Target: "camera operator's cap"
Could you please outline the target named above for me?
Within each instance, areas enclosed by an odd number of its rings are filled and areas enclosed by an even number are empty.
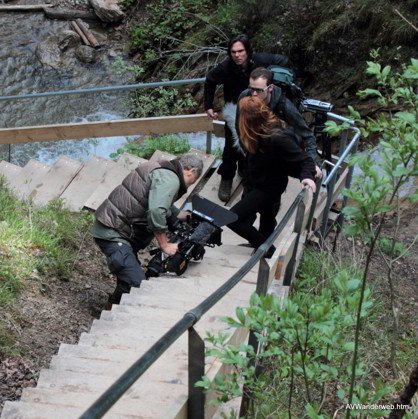
[[[214,219],[214,224],[219,227],[230,224],[238,219],[238,215],[205,198],[203,198],[198,195],[194,195],[192,199],[193,210],[198,211],[209,217]]]

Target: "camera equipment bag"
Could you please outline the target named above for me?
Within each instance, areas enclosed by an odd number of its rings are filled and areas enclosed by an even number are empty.
[[[272,65],[267,68],[273,73],[273,84],[279,87],[283,93],[280,101],[279,106],[284,113],[284,98],[287,97],[295,106],[300,112],[301,108],[301,104],[304,98],[302,90],[295,82],[295,78],[294,73],[290,70],[280,66]]]

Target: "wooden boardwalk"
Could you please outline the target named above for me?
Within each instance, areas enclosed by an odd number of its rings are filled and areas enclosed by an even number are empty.
[[[36,388],[25,388],[20,401],[6,403],[0,418],[63,419],[77,418],[128,368],[143,354],[188,311],[198,305],[237,271],[250,257],[252,249],[237,245],[245,241],[224,227],[222,247],[207,248],[204,259],[198,263],[191,263],[183,277],[169,275],[144,281],[140,287],[123,296],[121,303],[102,313],[100,319],[94,320],[89,332],[82,334],[77,345],[61,344],[58,354],[52,358],[50,368],[41,371]],[[144,161],[130,155],[124,155],[116,162],[94,157],[84,165],[62,157],[52,168],[32,160],[23,168],[0,161],[0,171],[20,197],[42,205],[54,198],[61,197],[74,212],[84,208],[95,210],[111,191],[136,165]],[[188,390],[187,355],[187,333],[170,347],[106,414],[105,418],[186,418]],[[255,291],[258,271],[257,265],[231,292],[214,306],[194,327],[201,336],[226,330],[228,326],[220,320],[219,316],[234,316],[236,306],[247,306],[250,295]],[[282,286],[283,272],[294,246],[296,234],[290,224],[276,242],[277,252],[268,262],[270,269],[270,291],[282,297],[287,294],[288,288]],[[216,197],[220,176],[213,173],[199,194],[223,206]],[[294,180],[289,183],[278,218],[285,212],[301,189],[299,181]],[[206,374],[213,378],[222,368],[218,360],[206,359]],[[247,339],[248,330],[233,329],[230,342],[238,342]],[[195,150],[205,158],[205,175],[213,164],[214,157]],[[207,405],[205,419],[217,414],[215,407]],[[239,198],[239,178],[234,183],[237,192],[227,207]],[[157,152],[152,159],[166,157],[161,153]],[[214,397],[208,394],[207,401]],[[184,199],[176,204],[184,204]]]

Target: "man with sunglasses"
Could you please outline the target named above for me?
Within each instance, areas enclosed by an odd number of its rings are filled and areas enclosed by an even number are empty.
[[[248,89],[244,90],[240,95],[238,101],[242,98],[248,96],[257,96],[282,120],[286,122],[289,126],[293,128],[294,132],[301,142],[299,145],[315,162],[316,158],[316,140],[312,131],[307,125],[301,114],[294,105],[285,95],[279,87],[273,84],[273,75],[271,71],[266,68],[260,67],[253,70],[250,75],[249,84]],[[237,107],[235,124],[238,133],[239,121],[239,107]],[[318,166],[316,166],[316,175],[317,177],[322,175]]]
[[[251,71],[258,67],[263,66],[275,65],[284,66],[288,65],[288,57],[279,54],[257,53],[253,53],[249,39],[246,35],[241,34],[236,36],[229,41],[228,46],[228,58],[213,69],[207,74],[204,89],[204,107],[209,119],[214,120],[218,119],[218,115],[213,108],[213,103],[216,89],[218,85],[223,85],[224,97],[225,104],[231,102],[236,104],[239,96],[241,92],[248,88],[249,79]],[[225,124],[225,145],[221,164],[217,172],[221,175],[221,181],[218,193],[219,199],[224,202],[228,201],[231,194],[232,182],[236,172],[239,155],[233,147],[232,131]]]

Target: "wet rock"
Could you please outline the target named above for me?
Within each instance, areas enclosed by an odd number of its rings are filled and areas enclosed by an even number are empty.
[[[40,63],[44,66],[53,68],[58,70],[66,65],[66,61],[64,58],[62,53],[70,48],[74,47],[80,43],[80,38],[76,33],[70,30],[65,30],[55,35],[52,35],[47,38],[37,46],[35,54]]]
[[[75,32],[70,30],[65,30],[59,34],[58,35],[59,40],[58,45],[59,49],[62,51],[66,50],[68,48],[74,47],[80,44],[80,39],[79,35]]]
[[[57,36],[54,35],[49,37],[44,41],[38,45],[36,49],[35,54],[40,63],[44,66],[50,67],[55,69],[59,69],[61,62],[60,60],[61,56],[61,52],[58,46],[59,40]]]
[[[94,10],[97,16],[104,22],[118,22],[124,18],[124,14],[118,5],[119,0],[89,0],[90,5]]]
[[[90,47],[85,45],[80,45],[76,50],[76,57],[81,61],[87,63],[94,63],[99,59],[99,55],[98,51],[93,48]]]

